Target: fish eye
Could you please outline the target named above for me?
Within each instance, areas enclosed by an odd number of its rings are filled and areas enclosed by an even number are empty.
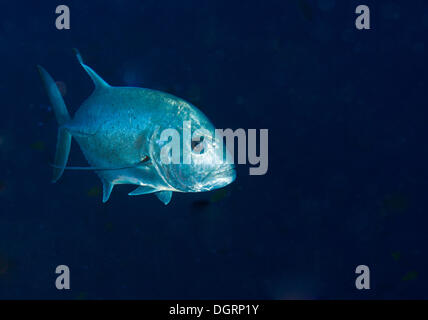
[[[139,164],[145,163],[150,161],[150,157],[146,155],[141,158],[139,163],[141,163]]]
[[[204,137],[202,136],[198,138],[200,139],[198,140],[192,140],[191,147],[194,152],[199,154],[203,153],[204,146],[203,141],[204,141]]]

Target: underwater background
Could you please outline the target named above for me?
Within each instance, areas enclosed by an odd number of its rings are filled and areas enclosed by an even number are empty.
[[[0,135],[0,299],[12,299],[397,299],[428,298],[427,288],[428,158],[426,121],[427,115],[427,54],[428,8],[426,0],[344,1],[340,0],[198,1],[161,0],[83,1],[2,1],[0,17],[1,100]],[[238,165],[237,181],[223,189],[201,194],[175,194],[167,207],[152,195],[129,197],[132,185],[116,186],[107,204],[102,203],[102,185],[95,173],[67,171],[56,185],[50,183],[58,126],[35,66],[40,63],[55,78],[71,115],[92,92],[93,84],[72,53],[76,46],[87,63],[112,85],[145,87],[170,92],[195,104],[220,128],[269,129],[269,169],[265,176],[249,176],[249,165]],[[364,3],[371,9],[371,31],[355,29],[355,8]],[[70,6],[71,30],[55,29],[55,7],[61,4]],[[371,290],[355,289],[355,268],[362,263],[370,268]],[[63,263],[71,269],[71,290],[57,290],[55,268]],[[73,142],[69,165],[87,165],[78,145]]]

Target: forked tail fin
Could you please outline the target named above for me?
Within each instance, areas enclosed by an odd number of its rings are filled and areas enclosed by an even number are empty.
[[[56,84],[52,78],[44,68],[38,65],[37,67],[47,92],[59,125],[56,152],[55,157],[52,182],[56,182],[62,175],[67,162],[70,150],[72,137],[68,130],[61,126],[71,119],[60,92]]]

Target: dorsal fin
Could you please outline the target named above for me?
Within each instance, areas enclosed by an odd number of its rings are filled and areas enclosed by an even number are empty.
[[[89,75],[91,78],[94,84],[96,89],[107,88],[111,86],[101,78],[92,68],[88,66],[84,63],[80,53],[75,47],[73,50],[76,56],[76,57],[81,65]]]

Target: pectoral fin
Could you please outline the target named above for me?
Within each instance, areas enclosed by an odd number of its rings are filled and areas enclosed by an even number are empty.
[[[161,192],[157,192],[156,195],[159,199],[161,201],[166,205],[171,201],[172,195],[172,191],[159,191]]]
[[[158,190],[150,186],[139,186],[133,191],[128,194],[128,195],[133,196],[145,194],[153,193],[157,191]]]

